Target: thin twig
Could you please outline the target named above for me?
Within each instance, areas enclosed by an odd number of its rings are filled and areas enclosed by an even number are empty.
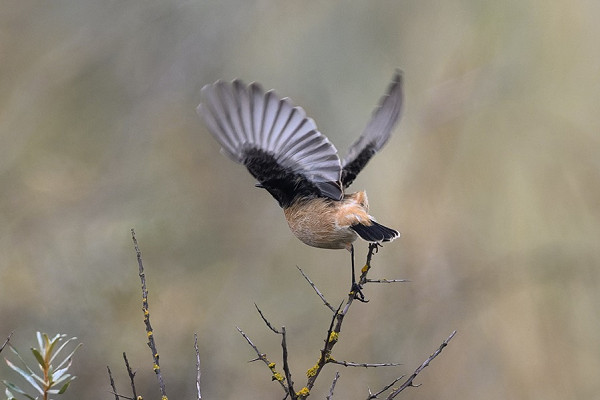
[[[107,368],[107,369],[109,377],[110,383],[112,390],[112,392],[115,396],[115,400],[119,400],[119,396],[117,393],[117,392],[114,380],[112,376],[111,370],[110,369],[108,365]]]
[[[390,393],[386,400],[390,400],[394,398],[401,392],[408,387],[417,387],[420,385],[414,385],[413,382],[417,375],[425,368],[429,365],[431,361],[437,357],[448,344],[451,339],[455,336],[456,332],[457,331],[453,331],[449,337],[445,340],[443,342],[436,351],[429,356],[414,372],[401,386]]]
[[[278,334],[283,334],[275,328],[273,326],[266,318],[256,303],[254,303],[255,307],[263,320],[268,327],[275,333]]]
[[[275,369],[275,363],[273,363],[267,358],[266,354],[262,353],[245,332],[244,332],[238,327],[236,327],[240,333],[257,354],[258,358],[250,361],[256,361],[260,360],[264,362],[271,371],[272,373],[272,379],[278,381],[282,387],[286,394],[286,398],[289,393],[288,387],[285,382],[285,378],[279,373]]]
[[[258,348],[252,341],[246,333],[242,331],[239,327],[236,327],[237,329],[240,333],[246,340],[250,346],[254,349],[258,356],[258,358],[250,361],[254,361],[261,360],[264,361],[267,365],[269,364],[265,354],[260,352]]]
[[[381,394],[388,390],[389,389],[396,383],[405,377],[405,375],[403,375],[397,378],[389,384],[385,386],[379,391],[378,392],[373,394],[370,389],[368,391],[369,395],[366,400],[370,400],[375,399]]]
[[[319,290],[316,286],[303,271],[300,267],[296,266],[297,268],[303,276],[311,286],[324,303],[331,311],[335,313],[336,311],[334,307],[326,300],[324,296]]]
[[[343,361],[333,360],[335,359],[329,359],[327,363],[331,363],[341,365],[347,367],[362,367],[366,368],[387,367],[392,367],[402,365],[401,363],[359,363]]]
[[[197,334],[195,332],[194,334],[194,345],[196,356],[196,367],[197,373],[196,382],[197,396],[197,400],[201,400],[202,399],[200,385],[201,374],[200,365],[200,359]]]
[[[125,352],[123,352],[123,356],[128,374],[129,376],[132,390],[133,398],[136,399],[138,398],[136,391],[134,380],[136,373],[136,372],[131,369]]]
[[[9,342],[14,332],[15,331],[11,331],[10,333],[0,348],[0,353],[2,352],[5,347]]]
[[[331,400],[333,397],[335,387],[338,379],[339,379],[340,375],[338,371],[336,371],[333,381],[332,381],[328,395],[326,396],[326,400]]]
[[[388,279],[382,278],[384,279],[366,279],[365,283],[392,283],[407,282],[411,282],[410,280],[404,279]]]
[[[133,400],[138,400],[140,399],[135,399],[131,397],[123,395],[118,394],[113,391],[110,391],[108,392],[114,395],[115,395],[116,399],[120,399]]]
[[[140,249],[139,248],[133,227],[131,230],[132,238],[136,252],[139,270],[139,275],[142,286],[142,301],[144,317],[144,323],[145,323],[148,340],[148,345],[151,350],[154,363],[153,368],[158,380],[162,398],[167,398],[166,390],[159,363],[159,357],[154,338],[154,334],[151,326],[148,302],[148,293],[146,285],[143,263]]]

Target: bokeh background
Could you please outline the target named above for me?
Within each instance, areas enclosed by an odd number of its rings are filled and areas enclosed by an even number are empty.
[[[220,78],[256,81],[301,105],[341,152],[359,135],[396,68],[404,70],[406,102],[402,120],[387,147],[369,165],[352,187],[369,191],[372,213],[382,222],[401,230],[403,238],[384,247],[374,260],[373,277],[410,279],[411,283],[367,286],[368,305],[356,304],[347,319],[334,358],[359,362],[402,362],[399,368],[369,370],[327,366],[313,393],[323,399],[336,370],[341,370],[335,399],[366,398],[367,388],[378,389],[400,374],[409,374],[455,329],[459,331],[449,347],[416,379],[422,386],[404,393],[403,398],[444,399],[591,399],[600,392],[600,54],[600,3],[593,1],[440,1],[304,2],[166,0],[54,1],[3,0],[0,9],[0,338],[15,330],[12,343],[25,354],[37,331],[68,333],[84,343],[71,367],[78,378],[66,394],[66,399],[111,399],[105,366],[110,365],[122,394],[129,390],[121,354],[125,350],[138,374],[138,388],[147,399],[159,399],[142,321],[140,289],[130,229],[135,227],[144,258],[150,293],[151,316],[170,398],[195,398],[193,333],[199,333],[203,395],[209,399],[281,399],[283,394],[262,364],[246,362],[255,356],[234,327],[239,326],[280,366],[280,339],[266,328],[253,307],[256,301],[274,325],[287,327],[292,367],[298,386],[317,357],[331,316],[295,268],[300,266],[335,305],[345,297],[349,280],[348,253],[304,247],[289,231],[280,209],[265,191],[254,188],[250,174],[221,155],[195,112],[202,86]],[[2,362],[0,376],[21,383]],[[366,243],[358,246],[359,263],[364,261]]]

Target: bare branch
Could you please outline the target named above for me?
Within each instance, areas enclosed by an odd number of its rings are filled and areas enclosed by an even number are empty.
[[[2,352],[5,347],[9,342],[14,332],[15,331],[11,331],[10,333],[0,348],[0,353]]]
[[[135,400],[138,398],[136,397],[131,397],[123,395],[118,394],[116,388],[114,380],[110,369],[107,365],[107,369],[112,390],[108,392],[112,394],[115,396],[115,400],[123,399],[130,400]]]
[[[336,311],[334,307],[324,298],[324,296],[319,290],[316,286],[308,277],[303,271],[300,267],[296,266],[297,268],[303,276],[315,291],[316,293],[330,310],[335,313]]]
[[[255,307],[263,320],[270,330],[277,334],[282,335],[282,352],[283,366],[286,382],[287,380],[287,389],[286,396],[290,395],[292,399],[295,399],[296,397],[288,361],[288,352],[286,340],[286,331],[284,326],[282,326],[281,330],[277,330],[266,318],[256,303],[254,303]],[[269,365],[273,372],[274,364],[272,369]]]
[[[456,332],[457,331],[453,331],[449,337],[445,340],[443,342],[436,351],[429,356],[415,371],[401,386],[393,391],[386,399],[390,400],[394,398],[401,392],[408,387],[416,387],[419,385],[414,385],[413,382],[417,375],[425,368],[429,365],[431,361],[437,357],[448,344],[451,339],[455,336]]]
[[[347,367],[362,367],[366,368],[387,367],[392,367],[402,365],[401,363],[359,363],[335,360],[330,358],[327,363],[331,363],[341,365]]]
[[[254,303],[255,307],[263,320],[268,327],[275,333],[277,334],[281,334],[283,333],[279,331],[275,328],[270,323],[266,318],[262,312],[259,308],[256,303]]]
[[[197,400],[201,400],[202,399],[200,387],[201,372],[200,367],[200,358],[198,346],[198,340],[197,335],[198,334],[194,333],[194,345],[196,356],[196,367],[197,373],[196,382],[197,396]]]
[[[132,238],[137,257],[139,272],[142,288],[142,307],[144,315],[144,323],[145,323],[148,340],[147,344],[151,350],[154,363],[153,368],[157,377],[162,397],[167,398],[166,390],[159,363],[159,356],[154,339],[154,335],[150,321],[148,302],[148,293],[146,285],[144,270],[141,254],[133,227],[131,230]]]
[[[109,377],[110,383],[112,390],[112,392],[115,396],[115,400],[119,400],[119,396],[117,393],[117,392],[114,380],[112,376],[111,370],[110,369],[108,365],[107,368],[107,369]]]
[[[315,365],[307,371],[308,380],[306,387],[309,391],[313,388],[314,384],[325,364],[332,361],[331,355],[333,348],[337,342],[341,331],[343,321],[345,316],[348,312],[355,298],[355,294],[351,291],[345,301],[341,303],[337,310],[336,309],[331,321],[330,326],[327,332],[327,337],[319,359]],[[372,256],[377,252],[379,245],[376,243],[370,243],[365,266],[362,268],[360,277],[358,282],[360,286],[364,285],[366,281],[368,273],[371,267]]]
[[[330,387],[330,389],[328,395],[326,396],[326,400],[331,400],[333,397],[335,387],[338,379],[339,379],[340,375],[338,371],[336,371],[334,378]]]
[[[294,399],[298,396],[296,396],[294,388],[288,361],[288,353],[286,339],[286,330],[284,326],[281,328],[282,342],[282,351],[283,367],[288,386],[288,392],[293,400]]]
[[[316,364],[311,368],[307,372],[308,379],[306,387],[310,390],[312,389],[322,369],[330,357],[333,348],[339,337],[339,330],[335,331],[334,325],[337,319],[340,315],[340,309],[344,303],[342,302],[332,317],[323,349],[321,350],[321,354]],[[353,299],[353,295],[349,295],[349,299]]]

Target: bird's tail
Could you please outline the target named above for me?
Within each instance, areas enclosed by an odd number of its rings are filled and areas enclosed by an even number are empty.
[[[366,241],[371,242],[388,242],[393,240],[399,237],[400,233],[395,230],[382,225],[372,220],[371,219],[372,224],[367,226],[367,225],[360,224],[352,225],[351,227],[360,237]]]

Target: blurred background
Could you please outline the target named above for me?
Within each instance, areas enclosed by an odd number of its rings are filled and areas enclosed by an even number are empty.
[[[142,320],[140,287],[130,229],[135,227],[146,267],[151,315],[169,397],[195,399],[195,358],[192,335],[198,332],[202,369],[202,388],[205,399],[280,399],[284,395],[262,364],[246,362],[256,356],[234,327],[240,326],[280,367],[280,339],[266,328],[254,308],[255,301],[275,326],[286,325],[293,373],[299,388],[318,356],[331,316],[296,269],[299,265],[334,305],[345,298],[350,277],[348,252],[309,248],[292,236],[276,203],[242,167],[224,158],[195,112],[202,86],[218,79],[256,81],[301,105],[342,153],[359,135],[397,67],[405,72],[405,107],[402,120],[384,151],[373,159],[351,188],[368,192],[373,216],[402,232],[402,238],[385,246],[373,260],[372,278],[405,278],[411,283],[366,286],[367,304],[354,304],[333,357],[354,362],[402,362],[402,367],[371,370],[326,366],[312,394],[324,399],[336,369],[340,370],[335,399],[366,398],[368,389],[377,390],[402,374],[410,374],[455,328],[459,332],[446,350],[415,380],[423,386],[403,393],[404,398],[479,399],[593,399],[600,390],[600,112],[599,2],[592,1],[451,1],[305,2],[152,0],[54,1],[4,0],[0,12],[0,341],[14,330],[12,344],[25,353],[34,342],[36,330],[77,336],[83,343],[72,368],[77,377],[65,399],[111,399],[106,368],[110,364],[120,393],[130,393],[121,352],[126,351],[145,399],[160,398]],[[22,383],[2,362],[0,377]],[[358,264],[365,262],[366,243],[357,243]]]

